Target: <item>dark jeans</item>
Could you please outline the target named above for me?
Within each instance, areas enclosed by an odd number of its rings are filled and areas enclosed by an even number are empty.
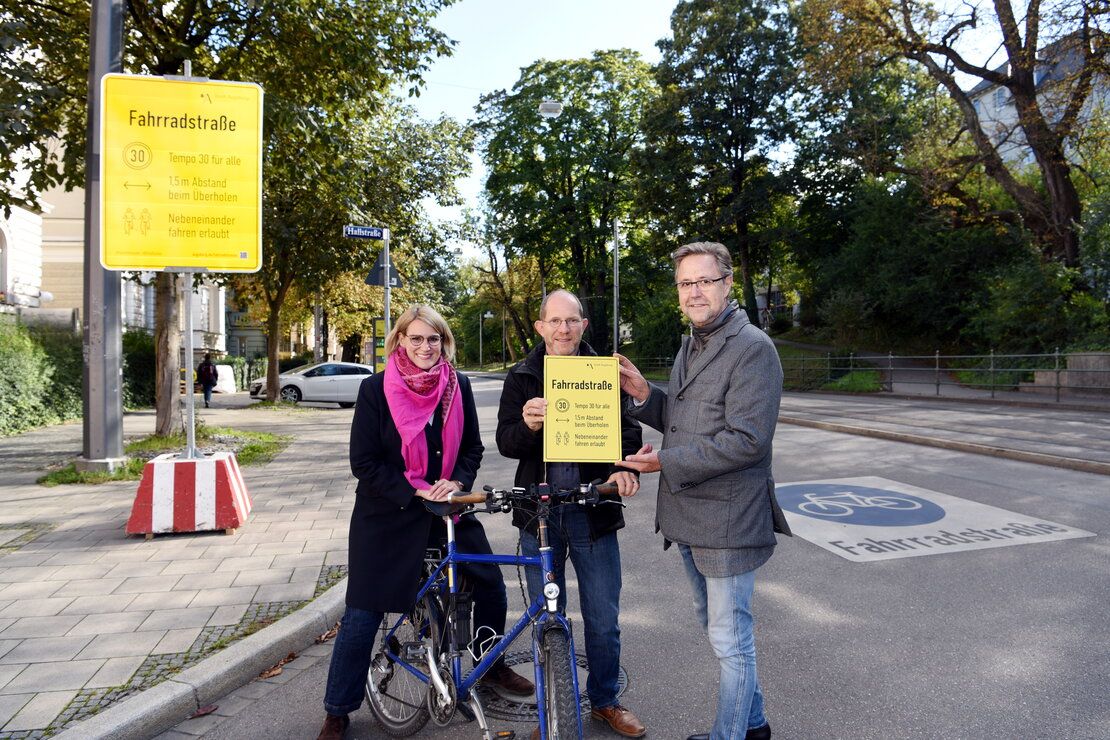
[[[363,699],[366,679],[374,650],[376,635],[384,616],[381,612],[363,610],[348,606],[342,618],[332,654],[324,702],[326,713],[334,715],[348,714],[360,708]],[[491,564],[460,564],[459,569],[473,594],[474,604],[474,629],[476,634],[480,627],[488,627],[499,635],[504,634],[507,605],[505,585],[499,567]],[[476,532],[469,537],[467,552],[488,554],[491,550],[483,535],[479,539]],[[489,637],[489,630],[483,630],[483,637]],[[433,527],[433,539],[437,533]]]
[[[210,403],[213,390],[214,386],[210,385],[203,385],[203,393],[204,401],[206,405]]]
[[[575,505],[564,505],[548,521],[548,540],[553,549],[554,567],[560,591],[559,608],[564,612],[566,603],[565,566],[568,554],[577,576],[588,666],[587,695],[594,709],[617,704],[620,650],[619,603],[622,582],[620,556],[616,531],[591,541],[585,510]],[[538,567],[525,568],[530,597],[533,601],[542,591],[542,573]],[[539,554],[537,538],[522,529],[520,538],[522,554],[534,556]]]

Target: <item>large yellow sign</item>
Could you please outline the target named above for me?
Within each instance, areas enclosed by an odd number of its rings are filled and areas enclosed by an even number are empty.
[[[618,360],[614,357],[557,356],[546,355],[544,359],[544,397],[547,403],[544,425],[544,460],[548,462],[616,462],[622,458],[620,398]]]
[[[170,80],[159,77],[110,74],[103,77],[101,120],[101,263],[109,270],[162,270],[184,268],[223,272],[254,272],[261,267],[261,172],[262,88],[252,83],[221,81]]]

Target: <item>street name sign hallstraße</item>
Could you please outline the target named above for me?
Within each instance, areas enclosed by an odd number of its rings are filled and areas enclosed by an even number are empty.
[[[367,285],[384,287],[382,276],[382,272],[384,251],[379,253],[376,262],[364,281]],[[390,260],[389,269],[389,283],[391,288],[401,288],[403,284],[398,272]]]
[[[384,238],[384,228],[378,227],[351,225],[345,225],[343,229],[343,236],[349,238],[371,239],[380,240]]]
[[[192,269],[219,272],[254,272],[261,268],[262,88],[253,83],[199,79],[178,79],[110,73],[102,79],[101,202],[101,264],[108,270],[167,270]]]

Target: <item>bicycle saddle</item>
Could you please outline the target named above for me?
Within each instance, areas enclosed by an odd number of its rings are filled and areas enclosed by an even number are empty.
[[[423,503],[426,509],[435,515],[441,517],[462,514],[470,509],[471,505],[451,502],[434,502],[423,499]]]

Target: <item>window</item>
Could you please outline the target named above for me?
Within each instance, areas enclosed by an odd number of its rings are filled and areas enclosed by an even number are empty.
[[[355,366],[350,366],[345,365],[339,366],[342,375],[357,375],[366,374],[363,369]]]

